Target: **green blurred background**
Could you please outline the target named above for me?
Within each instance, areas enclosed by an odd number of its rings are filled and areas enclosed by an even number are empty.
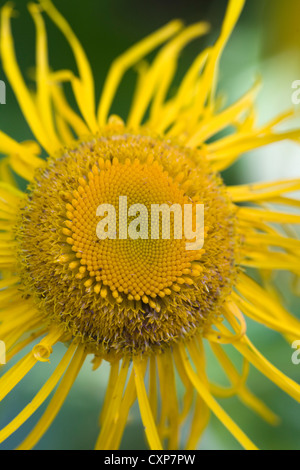
[[[247,90],[258,74],[262,75],[264,85],[259,99],[260,123],[265,121],[280,111],[291,108],[292,81],[300,79],[300,4],[298,0],[248,0],[239,22],[222,58],[220,74],[220,88],[227,95],[230,102]],[[219,31],[227,4],[227,0],[154,0],[150,1],[130,0],[60,0],[55,3],[68,20],[84,46],[93,68],[97,90],[99,96],[111,61],[135,42],[172,19],[181,17],[187,24],[206,19],[213,26],[209,35],[190,44],[180,57],[177,83],[199,50],[215,41]],[[96,372],[92,373],[89,359],[85,365],[63,408],[54,423],[38,445],[36,449],[93,449],[98,432],[97,417],[101,409],[110,366],[105,364]],[[300,407],[255,370],[251,370],[249,380],[250,388],[283,418],[280,426],[272,428],[233,398],[221,401],[226,410],[261,449],[300,449]],[[296,144],[285,142],[246,155],[223,175],[226,183],[232,184],[299,176],[300,172],[300,150]],[[57,364],[65,346],[59,345],[55,350],[50,365],[39,364],[5,400],[0,409],[0,427],[7,423],[29,402]],[[292,348],[279,335],[249,321],[248,333],[255,345],[278,367],[300,383],[300,367],[291,363]],[[15,0],[14,4],[19,12],[18,18],[13,20],[13,30],[20,67],[28,78],[34,62],[34,28],[24,0]],[[0,128],[19,141],[31,139],[31,133],[21,113],[9,85],[7,91],[7,105],[0,105]],[[75,64],[69,48],[61,34],[47,21],[49,36],[50,60],[53,69],[68,68],[75,70]],[[240,447],[219,422],[213,416],[201,442],[200,449],[239,449]],[[122,444],[123,449],[146,449],[137,406],[133,408]],[[135,74],[132,70],[126,76],[112,111],[126,118],[135,83]],[[2,445],[0,449],[12,449],[18,444],[37,421],[45,408],[46,403],[24,426]],[[289,276],[283,273],[278,276],[278,284],[289,308],[297,315],[300,302],[289,293]],[[222,373],[208,351],[207,369],[209,376],[227,384]],[[5,79],[0,65],[0,79]]]

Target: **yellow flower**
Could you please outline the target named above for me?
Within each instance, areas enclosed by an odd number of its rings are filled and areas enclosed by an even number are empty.
[[[255,347],[246,335],[246,316],[281,333],[289,340],[300,338],[300,323],[281,304],[271,284],[270,272],[280,269],[299,274],[300,241],[286,231],[285,224],[300,224],[299,202],[285,195],[300,188],[300,179],[226,188],[218,173],[228,167],[245,151],[287,139],[299,141],[299,129],[278,133],[275,128],[289,113],[280,116],[262,127],[256,127],[254,101],[259,87],[258,83],[235,103],[223,110],[215,93],[219,59],[244,5],[244,0],[230,0],[220,35],[214,46],[202,51],[187,71],[175,94],[169,97],[169,89],[176,70],[178,56],[188,42],[209,31],[205,22],[186,27],[174,20],[133,47],[112,63],[96,113],[94,84],[91,69],[81,45],[68,24],[49,0],[40,0],[39,4],[29,3],[29,10],[36,25],[36,92],[29,92],[17,63],[10,26],[13,9],[9,3],[2,8],[0,46],[3,68],[36,140],[20,143],[0,131],[0,151],[7,156],[0,162],[0,266],[2,271],[0,298],[0,340],[5,342],[8,361],[27,346],[32,345],[31,350],[0,378],[0,401],[4,398],[39,361],[47,362],[56,343],[63,342],[67,345],[66,353],[49,379],[28,406],[0,431],[0,442],[4,441],[29,418],[56,389],[43,416],[19,448],[32,448],[44,434],[59,411],[87,356],[93,355],[94,370],[105,360],[110,362],[110,376],[100,421],[100,431],[96,449],[118,449],[131,407],[137,398],[150,449],[179,448],[181,426],[192,416],[186,449],[195,448],[208,421],[210,412],[214,413],[245,449],[256,449],[255,445],[222,408],[216,398],[235,396],[269,423],[276,424],[278,417],[248,389],[246,382],[250,363],[295,400],[300,401],[300,386],[274,367]],[[127,196],[129,204],[141,203],[148,208],[153,204],[203,204],[205,209],[204,246],[198,250],[186,250],[185,239],[150,239],[145,237],[98,240],[96,233],[98,205],[102,203],[115,205],[120,196]],[[49,66],[43,11],[47,13],[69,42],[78,67],[78,76],[67,70],[52,71]],[[124,72],[138,64],[138,81],[127,122],[108,114]],[[204,342],[208,343],[231,383],[230,389],[210,383],[205,372]],[[243,371],[238,371],[222,346],[230,344],[243,356]],[[70,82],[81,114],[77,114],[66,101],[63,82]],[[264,288],[246,274],[245,267],[255,268],[262,276]],[[15,183],[11,169],[29,183],[24,194]],[[151,65],[146,65],[143,58],[163,44]],[[181,400],[176,389],[177,374],[186,390]],[[233,131],[225,137],[210,139],[228,127]],[[49,155],[46,160],[40,157],[42,149]],[[118,222],[118,232],[128,228]],[[280,211],[282,206],[291,210]]]

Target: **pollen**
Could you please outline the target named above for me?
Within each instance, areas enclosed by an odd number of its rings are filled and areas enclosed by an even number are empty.
[[[233,206],[219,177],[210,171],[201,153],[151,135],[130,134],[118,124],[111,123],[103,133],[81,142],[57,156],[49,158],[46,167],[37,171],[34,182],[30,186],[26,202],[21,210],[17,236],[19,264],[26,290],[44,310],[49,320],[64,325],[68,332],[90,346],[93,353],[112,355],[150,353],[210,327],[216,319],[218,309],[230,290],[235,276],[235,260],[236,242]],[[196,204],[203,204],[205,212],[204,227],[204,247],[188,251],[184,234],[180,237],[176,236],[175,217],[171,210],[168,221],[159,216],[159,236],[153,237],[150,215],[153,205],[184,208],[189,203],[195,210]],[[97,237],[97,227],[106,213],[99,216],[97,210],[103,204],[115,207],[115,230],[110,237]],[[147,217],[139,210],[133,216],[129,209],[136,205],[144,205]],[[120,200],[126,198],[126,220],[121,217]],[[135,226],[135,238],[127,236],[131,223]],[[169,222],[169,238],[163,235]]]

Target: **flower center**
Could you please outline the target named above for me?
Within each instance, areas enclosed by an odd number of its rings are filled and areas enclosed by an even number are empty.
[[[21,276],[27,295],[32,295],[47,319],[64,324],[67,330],[90,346],[92,352],[107,356],[121,356],[128,354],[150,353],[208,328],[215,320],[220,306],[230,291],[235,277],[234,261],[236,248],[233,207],[219,178],[210,171],[207,163],[200,153],[147,135],[134,135],[108,128],[104,133],[67,150],[57,158],[49,158],[46,167],[38,171],[34,182],[30,185],[27,201],[21,211],[17,230],[18,252]],[[188,246],[192,239],[186,235],[186,207],[190,207],[190,231],[196,238],[201,229],[204,237],[204,246],[197,249],[196,245]],[[204,226],[198,227],[196,215],[198,206],[204,207]]]
[[[154,301],[157,296],[162,298],[178,289],[178,285],[187,282],[193,283],[192,279],[182,276],[198,274],[202,266],[195,264],[192,269],[192,262],[200,258],[202,252],[187,250],[185,238],[174,239],[174,230],[177,221],[181,229],[182,221],[182,210],[189,200],[182,189],[152,157],[148,157],[146,162],[142,164],[137,158],[133,163],[128,158],[123,164],[116,158],[105,161],[101,158],[88,174],[88,179],[80,178],[78,189],[74,191],[72,202],[67,204],[67,228],[63,232],[68,236],[67,241],[80,260],[81,266],[76,278],[83,279],[88,278],[85,282],[86,287],[93,287],[94,291],[104,297],[111,295],[121,304],[125,296],[130,300],[142,301],[151,305],[156,311],[160,311],[160,304]],[[96,232],[97,222],[97,208],[103,204],[110,204],[113,211],[112,233],[107,232],[107,238],[98,239]],[[171,218],[171,211],[167,208],[174,205],[180,211],[179,219]],[[131,207],[136,207],[138,215],[127,216]],[[160,232],[155,234],[151,228],[156,221]],[[164,208],[167,217],[158,217]],[[136,229],[132,234],[132,226]],[[152,237],[158,235],[158,239]]]

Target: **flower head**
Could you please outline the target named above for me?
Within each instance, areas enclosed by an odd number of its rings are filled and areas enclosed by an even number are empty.
[[[49,0],[40,0],[39,4],[28,4],[37,32],[36,93],[29,92],[17,63],[10,26],[13,9],[9,3],[1,11],[0,50],[4,69],[36,141],[19,143],[0,131],[0,151],[8,156],[1,161],[0,205],[1,245],[0,339],[6,342],[9,359],[30,343],[33,349],[0,379],[0,399],[4,398],[39,361],[48,361],[55,343],[65,342],[67,350],[58,367],[30,404],[10,423],[0,431],[1,442],[21,426],[47,398],[62,379],[42,418],[19,448],[32,448],[49,427],[63,403],[87,355],[92,355],[95,370],[105,360],[110,362],[111,370],[96,449],[117,449],[131,408],[137,397],[149,447],[160,450],[166,441],[170,450],[180,447],[180,427],[191,414],[192,422],[186,448],[195,448],[212,411],[246,449],[255,449],[255,445],[222,408],[215,397],[237,396],[264,419],[274,424],[278,417],[247,388],[246,381],[250,363],[295,399],[300,401],[300,387],[265,359],[246,336],[245,315],[291,338],[300,337],[300,323],[280,304],[277,296],[251,279],[243,269],[248,266],[263,274],[274,269],[285,269],[297,274],[300,242],[283,231],[280,226],[300,223],[300,215],[273,209],[275,204],[299,208],[299,202],[284,195],[300,188],[300,179],[247,186],[226,187],[219,174],[246,151],[284,139],[299,140],[299,129],[278,133],[275,128],[285,115],[262,127],[255,126],[254,100],[258,89],[258,83],[233,105],[221,110],[215,92],[219,58],[243,8],[244,0],[230,0],[220,36],[214,46],[201,52],[187,71],[175,94],[170,98],[168,93],[176,68],[178,55],[188,42],[208,31],[206,22],[185,27],[178,21],[172,22],[135,45],[112,64],[96,113],[93,76],[83,49],[67,22]],[[70,43],[78,68],[78,76],[67,70],[51,71],[47,57],[47,39],[43,16],[45,11]],[[163,45],[150,67],[140,66],[137,87],[127,121],[110,114],[111,105],[123,74],[161,44]],[[232,384],[230,389],[209,383],[205,370],[204,341],[208,342]],[[204,209],[204,223],[200,230],[194,221],[191,227],[192,236],[177,236],[177,230],[187,223],[182,210],[189,206],[192,220],[200,204]],[[231,343],[245,360],[242,372],[235,368],[223,347]],[[72,110],[64,94],[63,83],[70,81],[81,115]],[[29,182],[24,194],[14,182],[11,170]],[[187,249],[187,242],[199,235],[201,229],[204,240],[204,246]],[[176,370],[186,390],[183,400],[178,397],[175,378]],[[153,207],[157,210],[159,223],[157,231],[148,216]],[[230,127],[234,129],[230,135],[211,141],[211,137]],[[169,217],[160,219],[160,211],[167,207]],[[42,148],[47,152],[47,159],[40,158]],[[160,414],[157,405],[157,394],[161,397]],[[144,378],[149,377],[148,391]],[[111,206],[117,209],[109,216]]]

